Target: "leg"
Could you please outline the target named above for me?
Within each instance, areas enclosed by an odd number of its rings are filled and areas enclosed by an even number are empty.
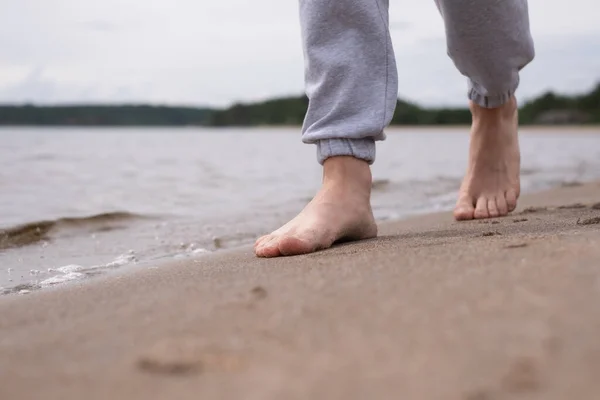
[[[469,97],[473,120],[468,170],[460,190],[454,216],[459,220],[502,216],[515,209],[520,190],[520,156],[518,140],[518,110],[514,94],[519,84],[519,71],[534,59],[534,44],[530,33],[527,0],[436,0],[446,26],[448,52],[460,72],[469,78]]]
[[[300,0],[300,12],[305,63],[306,92],[309,98],[309,105],[303,128],[302,142],[316,144],[318,161],[323,165],[323,181],[321,190],[298,216],[278,230],[259,239],[255,246],[256,255],[263,257],[302,254],[329,247],[338,240],[358,240],[376,236],[377,230],[370,204],[371,179],[370,165],[375,159],[375,141],[385,139],[384,128],[390,123],[397,100],[397,79],[395,61],[388,26],[388,0]]]

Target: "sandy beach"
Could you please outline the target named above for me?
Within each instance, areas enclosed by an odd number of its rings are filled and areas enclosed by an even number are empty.
[[[600,399],[600,182],[561,188],[524,197],[514,215],[492,221],[453,223],[450,213],[431,214],[382,225],[379,239],[343,245],[312,255],[271,260],[255,258],[249,248],[167,263],[22,296],[0,297],[0,399],[366,399],[450,399],[473,400],[512,399]]]

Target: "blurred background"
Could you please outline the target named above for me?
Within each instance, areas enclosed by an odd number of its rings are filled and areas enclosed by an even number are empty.
[[[192,256],[249,243],[274,228],[301,209],[319,185],[320,171],[313,147],[301,144],[299,128],[308,102],[303,94],[303,65],[297,1],[117,0],[22,0],[3,3],[0,21],[0,289],[6,293],[43,287],[149,261]],[[390,22],[400,76],[398,108],[386,142],[379,145],[375,174],[374,208],[378,220],[399,218],[418,213],[450,209],[465,166],[470,116],[466,108],[466,83],[447,56],[443,24],[433,1],[391,0]],[[537,58],[522,72],[519,94],[521,106],[524,192],[560,185],[573,185],[600,177],[600,6],[596,0],[529,0],[531,23]]]

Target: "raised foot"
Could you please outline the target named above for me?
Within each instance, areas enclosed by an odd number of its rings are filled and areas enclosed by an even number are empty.
[[[459,197],[454,212],[455,219],[460,220],[483,219],[504,216],[515,209],[520,192],[520,152],[518,140],[518,113],[516,101],[513,96],[510,101],[501,107],[494,109],[486,109],[471,103],[471,109],[473,116],[473,123],[471,135],[468,169],[459,192]]]
[[[254,247],[256,255],[260,257],[274,257],[304,254],[331,247],[336,241],[352,241],[372,238],[377,235],[377,226],[375,222],[370,204],[371,176],[369,167],[366,162],[350,157],[335,157],[327,160],[324,165],[324,176],[322,188],[300,214],[278,230],[257,240]]]

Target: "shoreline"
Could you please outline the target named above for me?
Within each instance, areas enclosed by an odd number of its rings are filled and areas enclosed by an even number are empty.
[[[600,368],[600,313],[600,222],[600,181],[524,195],[516,212],[502,219],[456,223],[448,212],[422,215],[380,224],[380,237],[304,256],[268,260],[255,258],[248,246],[181,261],[163,261],[141,269],[136,267],[103,277],[19,296],[0,296],[0,398],[92,399],[203,398],[337,398],[358,399],[375,394],[379,398],[511,398],[524,395],[537,399],[594,398],[600,394],[597,372]]]
[[[153,265],[173,262],[174,260],[193,259],[194,255],[212,256],[231,251],[243,250],[254,244],[255,238],[251,237],[233,239],[226,235],[212,239],[212,245],[199,246],[193,241],[185,248],[181,243],[175,251],[141,256],[133,249],[112,254],[107,257],[99,258],[95,262],[82,264],[63,262],[43,270],[31,269],[29,273],[35,280],[4,287],[0,285],[0,296],[13,296],[28,295],[35,292],[55,289],[59,290],[70,285],[82,284],[102,277],[107,278],[132,270],[140,270]],[[58,218],[54,220],[35,221],[6,228],[0,227],[0,250],[26,250],[40,242],[44,248],[44,243],[54,238],[44,235],[50,231],[54,231],[57,225],[88,224],[91,232],[100,232],[104,230],[111,230],[110,224],[102,224],[114,220],[134,220],[134,222],[160,222],[160,215],[145,215],[128,212],[119,211],[83,216]],[[408,220],[424,218],[430,215],[441,215],[451,213],[452,207],[436,210],[426,209],[417,211],[394,218],[384,217],[376,221],[381,230],[385,231],[385,227]],[[545,191],[566,187],[584,185],[579,181],[565,181],[553,188],[545,189]],[[267,230],[273,230],[297,214],[291,210],[288,215]],[[14,246],[8,245],[11,240],[27,242]],[[525,196],[534,195],[539,191],[524,191]],[[373,185],[381,185],[376,178]],[[98,230],[91,229],[98,222]],[[223,245],[222,241],[235,243]],[[54,232],[64,236],[65,232]],[[9,268],[9,276],[14,270]],[[387,184],[384,178],[383,185]]]

